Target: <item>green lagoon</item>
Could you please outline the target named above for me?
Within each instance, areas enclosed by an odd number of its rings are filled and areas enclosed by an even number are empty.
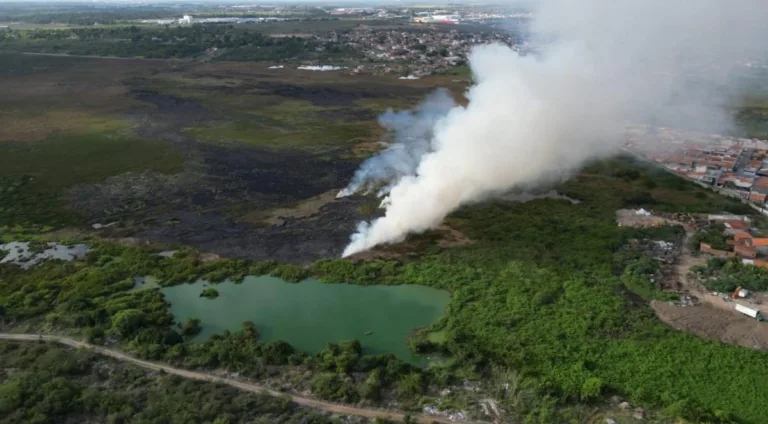
[[[240,329],[244,321],[251,321],[258,327],[263,341],[283,340],[300,350],[311,353],[321,350],[330,342],[359,339],[366,354],[392,353],[403,360],[413,363],[423,362],[423,358],[412,355],[406,339],[412,329],[432,325],[443,315],[451,297],[448,292],[432,288],[412,285],[392,286],[364,286],[345,284],[326,284],[310,279],[294,284],[269,276],[251,277],[238,284],[227,282],[212,284],[202,281],[160,289],[172,306],[172,311],[177,322],[182,322],[189,318],[200,318],[203,330],[195,339],[200,340],[225,330],[235,331]],[[198,297],[205,287],[213,287],[220,293],[217,299]]]

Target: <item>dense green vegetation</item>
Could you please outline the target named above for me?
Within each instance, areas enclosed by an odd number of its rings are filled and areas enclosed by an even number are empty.
[[[176,13],[173,9],[160,7],[103,8],[79,7],[68,5],[57,6],[53,5],[37,5],[8,3],[0,6],[0,22],[22,22],[40,24],[62,24],[86,26],[95,25],[110,25],[122,21],[138,19],[159,19]]]
[[[741,212],[741,205],[701,192],[695,185],[677,183],[654,171],[637,167],[625,158],[597,164],[564,186],[563,191],[584,201],[576,206],[564,201],[543,200],[512,207],[497,203],[466,209],[453,217],[471,239],[483,242],[466,248],[428,254],[416,262],[402,265],[382,262],[353,265],[344,261],[327,261],[317,264],[314,271],[330,281],[356,281],[366,283],[415,283],[441,287],[454,293],[449,315],[432,330],[440,333],[439,339],[426,336],[421,349],[435,351],[453,359],[448,375],[487,370],[488,364],[500,364],[524,373],[532,390],[554,396],[558,402],[584,401],[597,385],[602,393],[620,392],[636,402],[668,409],[669,414],[694,421],[717,422],[759,422],[768,410],[755,410],[762,391],[754,376],[766,374],[759,364],[765,360],[765,354],[703,340],[670,329],[659,322],[648,307],[627,295],[622,283],[653,271],[654,264],[619,253],[626,237],[638,232],[615,226],[614,210],[639,204],[672,209],[675,198],[683,200],[682,207],[692,211],[718,210],[714,205]],[[636,202],[635,191],[649,193],[642,203]],[[601,190],[587,190],[595,181],[600,181]],[[621,176],[634,167],[631,179]],[[752,395],[741,389],[752,387]],[[656,186],[648,190],[649,180]]]
[[[24,176],[22,177],[0,177],[0,228],[22,228],[29,232],[42,230],[47,226],[56,227],[61,227],[78,222],[79,218],[71,212],[64,209],[64,205],[55,192],[31,188],[32,177]]]
[[[347,57],[354,52],[341,45],[292,36],[286,37],[271,37],[256,31],[240,30],[231,25],[209,24],[199,24],[191,26],[168,26],[146,27],[132,25],[101,28],[40,29],[24,31],[0,31],[0,49],[16,51],[128,57],[161,58],[193,58],[207,56],[217,56],[223,60],[242,60],[275,61],[291,59],[330,59]]]
[[[450,290],[453,298],[446,316],[433,327],[416,332],[410,342],[415,351],[444,358],[423,370],[407,365],[390,355],[362,356],[360,342],[339,343],[311,357],[282,342],[260,342],[257,328],[247,322],[243,330],[214,337],[202,343],[185,343],[181,334],[192,335],[200,323],[187,323],[177,332],[167,305],[158,290],[133,290],[132,275],[154,275],[164,285],[196,280],[242,279],[244,275],[273,273],[300,278],[307,274],[291,266],[235,260],[201,263],[193,252],[184,249],[168,259],[139,248],[98,243],[85,262],[51,263],[24,272],[13,266],[0,266],[0,301],[8,318],[49,331],[81,331],[92,341],[117,340],[136,355],[190,367],[223,368],[261,378],[292,375],[293,366],[310,372],[293,378],[292,387],[307,387],[319,396],[344,402],[397,397],[402,407],[416,407],[437,389],[470,380],[486,381],[501,369],[516,370],[526,400],[514,395],[501,400],[509,415],[531,423],[565,422],[571,404],[590,402],[606,394],[619,393],[640,404],[665,409],[668,416],[696,421],[757,423],[767,414],[759,400],[766,371],[760,366],[766,355],[753,351],[704,340],[665,327],[633,292],[646,300],[660,295],[649,281],[659,264],[626,247],[629,239],[673,239],[681,234],[676,228],[641,230],[617,227],[613,211],[634,204],[625,194],[647,189],[655,206],[673,207],[672,199],[686,199],[688,210],[707,210],[720,203],[726,210],[740,207],[713,195],[697,196],[698,187],[686,184],[671,186],[664,177],[623,157],[589,167],[584,173],[560,188],[583,201],[579,204],[549,199],[517,204],[499,202],[469,207],[453,215],[448,222],[476,242],[472,245],[445,250],[430,248],[416,261],[376,261],[356,263],[343,260],[318,261],[308,272],[330,282],[354,282],[362,284],[422,284]],[[443,400],[444,406],[464,408],[466,397],[458,394]],[[639,175],[629,179],[619,176],[633,168]],[[606,190],[587,190],[598,179]],[[649,179],[657,186],[647,188]]]
[[[701,243],[705,243],[710,245],[714,249],[729,251],[733,251],[733,247],[727,244],[728,237],[724,232],[725,226],[721,225],[716,225],[710,228],[699,230],[691,237],[689,247],[695,250],[699,249]]]
[[[200,297],[205,297],[211,299],[217,298],[219,295],[218,291],[215,288],[211,287],[207,287],[209,288],[205,288],[200,294]]]
[[[166,375],[150,375],[144,370],[104,358],[87,351],[66,349],[47,344],[0,342],[0,410],[0,423],[44,423],[63,422],[74,417],[80,422],[158,422],[231,424],[238,423],[333,423],[338,421],[309,410],[298,408],[288,400],[245,392],[226,386],[193,381]]]
[[[37,188],[55,190],[70,186],[76,183],[95,182],[123,172],[139,172],[147,169],[170,173],[180,170],[182,162],[181,154],[166,143],[140,138],[127,134],[109,132],[57,135],[40,142],[0,142],[0,177],[33,177],[29,182]]]

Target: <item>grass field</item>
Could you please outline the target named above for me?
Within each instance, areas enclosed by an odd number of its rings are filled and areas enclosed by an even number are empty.
[[[11,177],[29,176],[33,178],[32,186],[54,190],[62,189],[78,183],[97,182],[111,176],[126,172],[140,172],[144,170],[151,170],[167,173],[177,172],[181,167],[182,157],[169,146],[161,142],[143,139],[117,132],[94,132],[92,133],[74,133],[49,137],[43,141],[22,143],[6,142],[0,144],[0,176]]]

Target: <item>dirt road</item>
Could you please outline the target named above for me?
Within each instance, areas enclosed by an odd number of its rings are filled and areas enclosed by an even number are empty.
[[[49,341],[77,348],[83,348],[122,361],[129,362],[144,368],[156,371],[160,371],[190,379],[228,385],[245,391],[279,397],[287,397],[293,402],[299,405],[342,415],[355,415],[372,419],[376,418],[403,421],[405,417],[404,413],[350,406],[321,401],[288,393],[275,391],[255,384],[241,382],[233,379],[219,377],[207,373],[185,370],[154,362],[139,359],[116,350],[90,344],[71,338],[53,335],[21,334],[0,333],[0,339],[19,341]],[[420,414],[412,414],[412,418],[422,424],[439,423],[455,423],[447,418]]]
[[[690,238],[694,235],[693,229],[679,222],[675,222],[686,227],[686,232],[677,262],[673,267],[672,277],[675,281],[674,285],[679,293],[687,293],[698,299],[699,304],[695,306],[679,306],[668,302],[652,301],[650,305],[662,321],[679,330],[690,332],[700,337],[760,350],[768,350],[768,325],[745,316],[734,311],[734,301],[727,301],[719,296],[713,294],[702,285],[688,276],[692,266],[706,264],[707,258],[694,256],[688,245]],[[763,309],[754,305],[748,305],[749,307]]]

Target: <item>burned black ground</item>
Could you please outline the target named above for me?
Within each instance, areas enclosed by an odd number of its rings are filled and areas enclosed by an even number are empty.
[[[300,151],[266,149],[239,143],[224,146],[204,143],[182,134],[179,130],[191,121],[196,123],[221,119],[221,115],[191,100],[145,90],[132,90],[129,94],[136,99],[151,104],[152,108],[137,108],[131,112],[132,121],[139,123],[137,132],[145,137],[161,139],[182,150],[186,160],[183,171],[173,176],[150,172],[114,176],[101,183],[76,185],[70,192],[74,209],[87,212],[94,224],[118,221],[131,230],[120,232],[144,240],[167,243],[186,244],[221,256],[261,260],[272,259],[289,262],[309,262],[326,257],[338,256],[362,216],[357,209],[363,199],[347,199],[329,204],[321,208],[316,215],[305,219],[289,219],[281,226],[258,227],[237,221],[238,216],[255,209],[265,209],[292,204],[328,191],[344,187],[359,164],[359,159],[343,159],[341,150],[313,154]]]

